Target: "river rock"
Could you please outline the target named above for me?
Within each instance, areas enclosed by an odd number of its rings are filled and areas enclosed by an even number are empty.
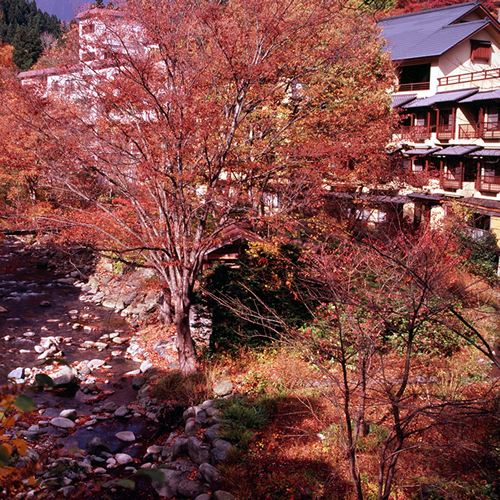
[[[153,364],[151,361],[147,360],[143,362],[142,362],[140,366],[140,370],[142,373],[146,373],[149,369],[153,368]]]
[[[195,420],[195,425],[196,429],[206,428],[208,425],[208,418],[206,412],[202,410],[199,410],[196,415]]]
[[[101,366],[105,365],[105,361],[100,359],[93,359],[87,363],[88,368],[92,371],[101,367]]]
[[[163,447],[160,445],[152,445],[147,448],[147,453],[150,454],[158,454],[162,452]]]
[[[43,300],[45,301],[40,302],[40,306],[43,307],[51,307],[51,303],[49,301]]]
[[[200,495],[199,495],[194,499],[196,500],[211,500],[211,498],[209,494],[204,493]]]
[[[8,311],[8,309],[4,308],[6,307],[0,306],[0,313],[7,313]]]
[[[114,412],[114,416],[119,418],[124,417],[129,414],[129,409],[125,406],[121,406]]]
[[[77,417],[77,411],[74,409],[68,409],[61,411],[61,412],[59,416],[63,418],[69,419],[73,421],[75,421]]]
[[[120,465],[122,465],[133,462],[133,458],[129,455],[124,453],[117,453],[115,456],[115,458],[116,462]]]
[[[213,463],[217,464],[218,462],[226,460],[232,447],[231,443],[227,441],[220,439],[215,439],[212,444],[213,447],[212,452],[212,459]]]
[[[209,463],[211,458],[211,451],[209,445],[203,444],[200,440],[193,436],[188,438],[188,450],[189,456],[193,462],[197,463],[195,464]]]
[[[75,427],[75,423],[71,420],[67,418],[61,417],[55,417],[57,418],[53,418],[50,422],[51,425],[55,427],[66,429],[74,428]]]
[[[205,463],[200,465],[199,470],[205,481],[209,484],[212,491],[216,491],[221,488],[222,480],[221,476],[218,470],[213,466],[207,463]]]
[[[178,494],[188,498],[193,498],[203,493],[204,488],[199,482],[191,480],[184,479],[179,482],[178,487]]]
[[[219,423],[208,428],[204,433],[204,437],[206,441],[210,443],[215,440],[220,432],[221,426]]]
[[[131,442],[135,441],[136,438],[134,433],[130,431],[123,431],[115,434],[116,437],[120,440],[124,442]]]
[[[65,385],[74,383],[78,383],[77,375],[76,371],[72,368],[67,366],[63,366],[57,371],[51,375],[55,386]]]
[[[146,380],[144,377],[140,376],[135,376],[132,380],[132,387],[137,390],[139,389],[145,384]]]
[[[109,401],[100,407],[102,411],[112,412],[116,411],[117,407],[117,405],[116,403],[112,401]]]
[[[10,372],[7,377],[11,379],[15,379],[18,380],[23,379],[24,373],[24,368],[22,367],[18,367]]]
[[[152,481],[152,486],[161,497],[171,498],[176,496],[178,492],[178,485],[182,478],[182,473],[176,470],[156,469],[163,474],[164,478],[162,481]]]
[[[219,381],[214,385],[213,390],[216,395],[220,397],[222,397],[228,395],[232,393],[234,389],[234,387],[232,383],[229,379],[224,379]]]
[[[94,437],[87,443],[86,448],[89,453],[95,455],[101,455],[103,451],[109,453],[110,450],[103,440],[99,437]]]
[[[219,490],[215,492],[213,497],[214,499],[215,500],[236,500],[236,497],[230,493],[225,491]]]

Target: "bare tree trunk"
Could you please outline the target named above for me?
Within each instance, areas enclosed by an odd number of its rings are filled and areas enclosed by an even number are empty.
[[[168,326],[173,322],[173,318],[171,298],[171,293],[169,288],[165,287],[162,292],[162,295],[160,299],[159,311],[158,318],[160,322]]]
[[[196,359],[196,355],[193,342],[191,337],[189,319],[189,308],[180,307],[180,309],[176,303],[176,308],[174,318],[174,322],[177,331],[178,349],[179,362],[181,371],[184,376],[197,372]]]

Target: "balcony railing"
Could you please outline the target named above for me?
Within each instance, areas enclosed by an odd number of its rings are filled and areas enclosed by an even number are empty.
[[[442,124],[437,126],[437,137],[440,141],[441,140],[453,139],[454,135],[453,126],[452,124]]]
[[[462,189],[462,179],[460,173],[443,172],[441,179],[441,187],[444,189]]]
[[[497,193],[500,192],[500,176],[489,175],[485,175],[480,177],[479,181],[479,185],[478,187],[480,191],[484,191],[493,192]]]
[[[460,125],[459,128],[459,139],[500,139],[500,122],[483,122],[481,123],[476,123]]]
[[[459,139],[476,139],[481,138],[483,124],[475,123],[467,124],[459,125]]]
[[[496,78],[500,78],[500,68],[490,69],[481,71],[462,74],[439,78],[438,81],[438,86],[466,83]]]
[[[423,141],[430,138],[430,134],[431,130],[426,126],[401,126],[400,130],[401,135],[401,139],[404,140]]]
[[[408,83],[400,84],[399,87],[398,91],[402,92],[405,91],[416,91],[429,90],[430,88],[430,82],[420,82],[418,83]]]

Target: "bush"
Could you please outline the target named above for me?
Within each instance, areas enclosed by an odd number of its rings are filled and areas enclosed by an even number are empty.
[[[265,396],[261,396],[253,401],[242,398],[238,399],[234,398],[226,400],[219,400],[218,405],[222,413],[222,430],[219,437],[230,442],[243,450],[247,448],[255,435],[255,431],[261,430],[267,426],[274,406],[272,399]]]
[[[468,230],[455,230],[457,236],[463,252],[468,256],[465,265],[468,271],[474,274],[488,279],[490,282],[499,280],[497,274],[499,250],[496,237],[492,232],[486,232],[478,238],[474,237],[472,232]]]
[[[238,267],[232,267],[222,264],[210,268],[202,278],[201,283],[204,293],[200,300],[212,311],[212,325],[213,331],[210,342],[211,351],[233,349],[242,346],[254,347],[266,344],[276,334],[263,325],[242,319],[237,312],[238,304],[242,304],[253,309],[259,314],[267,314],[255,298],[258,297],[271,311],[277,311],[282,319],[290,325],[299,325],[310,319],[310,310],[301,298],[301,275],[300,250],[297,246],[288,244],[277,247],[266,243],[250,243],[238,263]],[[221,302],[231,302],[235,307],[228,307]]]

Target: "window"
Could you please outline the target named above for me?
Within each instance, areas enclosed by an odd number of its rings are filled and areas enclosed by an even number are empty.
[[[413,169],[412,167],[413,172],[423,172],[425,169],[425,160],[421,158],[417,158],[419,159],[414,159],[413,164]]]
[[[417,112],[415,116],[415,124],[417,127],[421,127],[426,126],[426,122],[427,114],[426,112]]]
[[[84,35],[93,33],[95,29],[94,24],[90,23],[83,26],[82,27],[82,34],[84,34]]]
[[[486,62],[490,62],[491,50],[491,42],[487,41],[471,40],[471,60],[473,61]]]

